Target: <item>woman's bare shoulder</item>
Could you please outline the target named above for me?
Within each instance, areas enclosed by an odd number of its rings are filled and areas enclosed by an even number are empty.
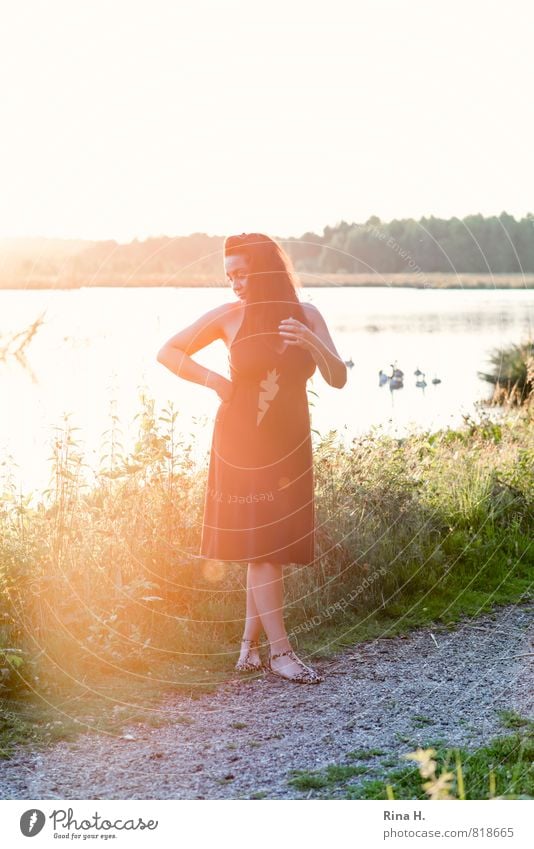
[[[304,311],[305,318],[309,326],[313,328],[320,314],[319,310],[315,305],[308,302],[301,302],[301,305]]]
[[[232,328],[239,319],[235,318],[238,314],[234,309],[241,307],[241,304],[223,303],[209,310],[199,317],[191,324],[181,330],[164,343],[164,348],[178,348],[191,355],[218,339],[222,339],[226,342],[233,332]]]

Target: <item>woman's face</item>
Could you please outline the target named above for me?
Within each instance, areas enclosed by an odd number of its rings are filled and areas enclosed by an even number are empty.
[[[248,258],[244,255],[232,255],[224,258],[224,263],[226,276],[236,294],[241,300],[245,299],[249,271],[248,264]]]

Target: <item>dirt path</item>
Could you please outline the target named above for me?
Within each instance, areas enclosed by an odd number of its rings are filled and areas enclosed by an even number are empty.
[[[442,628],[420,629],[402,637],[375,639],[356,646],[330,660],[314,664],[326,675],[323,684],[308,687],[290,684],[268,675],[225,683],[218,691],[195,700],[176,694],[161,703],[170,724],[158,728],[137,724],[122,729],[128,739],[93,733],[84,734],[74,742],[59,742],[44,752],[19,751],[8,761],[0,761],[0,798],[63,799],[133,799],[250,798],[257,794],[266,798],[304,798],[309,794],[287,784],[291,769],[315,770],[334,763],[348,763],[347,754],[357,749],[382,751],[361,761],[367,771],[349,783],[380,775],[385,766],[407,764],[399,755],[441,738],[448,745],[475,747],[510,731],[498,717],[498,709],[509,709],[534,719],[534,605],[505,606],[486,616],[463,620],[453,631]]]

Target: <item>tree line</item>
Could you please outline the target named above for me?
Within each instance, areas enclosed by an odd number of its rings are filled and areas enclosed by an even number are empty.
[[[499,216],[485,217],[479,214],[458,218],[443,219],[432,216],[415,220],[411,218],[383,222],[375,215],[363,223],[342,222],[324,228],[322,233],[306,232],[302,236],[286,238],[270,234],[283,245],[291,257],[297,271],[322,274],[335,273],[479,273],[534,273],[534,216],[531,212],[519,220],[503,211]],[[123,244],[112,240],[85,243],[79,252],[63,256],[47,254],[22,260],[18,271],[25,274],[42,275],[58,274],[75,284],[89,285],[119,276],[124,282],[168,274],[170,281],[222,281],[222,254],[224,237],[195,233],[187,236],[175,237],[160,236]]]

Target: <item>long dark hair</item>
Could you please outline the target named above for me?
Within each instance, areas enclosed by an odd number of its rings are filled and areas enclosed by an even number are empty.
[[[249,271],[245,297],[245,310],[242,327],[247,334],[260,334],[270,345],[276,338],[279,342],[278,327],[281,319],[293,317],[307,324],[304,310],[296,292],[301,286],[290,258],[284,249],[270,237],[260,233],[227,236],[224,245],[224,256],[242,255],[247,258]],[[269,335],[275,333],[276,337]]]

